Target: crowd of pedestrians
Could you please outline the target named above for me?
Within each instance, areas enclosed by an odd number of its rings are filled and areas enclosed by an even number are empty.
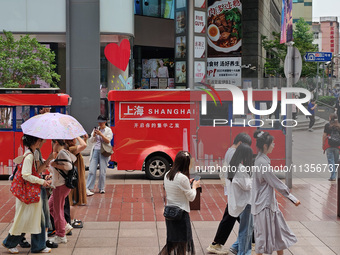
[[[228,170],[222,176],[228,201],[223,217],[218,227],[214,240],[206,250],[211,254],[228,254],[247,255],[251,254],[253,241],[256,255],[271,254],[276,251],[278,255],[282,255],[285,250],[298,241],[286,223],[278,205],[275,194],[275,189],[297,206],[301,202],[291,194],[288,187],[276,177],[270,169],[270,160],[268,156],[274,149],[274,137],[267,132],[258,130],[253,135],[256,142],[257,154],[254,160],[254,153],[251,147],[252,139],[247,133],[241,133],[236,136],[232,146],[227,150],[224,160]],[[172,169],[165,175],[164,184],[166,195],[166,206],[164,210],[167,232],[166,244],[158,255],[175,254],[195,254],[194,244],[192,238],[189,214],[189,201],[193,201],[196,194],[195,189],[201,184],[193,179],[189,179],[189,164],[191,157],[188,152],[180,151],[177,155]],[[227,240],[234,226],[236,220],[240,222],[237,240],[228,250],[223,247]],[[177,220],[178,211],[183,211],[181,217]],[[173,210],[169,217],[167,206]]]
[[[77,206],[83,206],[87,204],[87,195],[93,195],[94,193],[88,194],[86,187],[85,172],[85,164],[81,152],[86,149],[88,136],[78,137],[71,140],[52,140],[52,151],[46,160],[43,159],[40,149],[46,140],[35,137],[30,135],[24,134],[22,138],[23,145],[27,148],[23,156],[18,157],[13,161],[18,165],[17,170],[11,178],[14,183],[16,174],[22,176],[23,182],[29,183],[27,187],[31,185],[36,185],[40,188],[37,201],[23,202],[18,196],[16,199],[15,218],[8,235],[2,243],[3,246],[8,249],[9,253],[14,254],[18,253],[17,244],[24,248],[31,248],[31,253],[50,253],[52,248],[58,248],[58,244],[67,243],[67,239],[66,235],[70,235],[73,228],[82,228],[83,224],[81,220],[77,218]],[[105,185],[106,169],[108,161],[108,157],[101,157],[101,143],[110,143],[113,135],[111,129],[106,126],[106,118],[101,115],[98,118],[99,126],[92,132],[90,141],[93,147],[91,161],[91,169],[88,181],[88,185],[93,189],[95,184],[95,173],[98,162],[101,169],[99,183],[100,193],[105,193]],[[75,165],[78,175],[78,181],[76,186],[72,189],[66,185],[65,173],[74,169]],[[43,114],[49,112],[49,108],[42,108],[38,114]],[[26,234],[31,234],[31,245],[26,239]]]
[[[38,202],[26,204],[17,198],[14,222],[7,236],[2,244],[11,253],[18,253],[17,245],[31,249],[31,253],[48,253],[59,244],[67,243],[67,234],[71,232],[73,227],[83,227],[83,223],[77,217],[77,206],[87,205],[87,196],[92,196],[94,192],[96,171],[98,163],[100,169],[98,187],[100,194],[105,193],[105,181],[108,158],[102,155],[102,143],[110,143],[113,135],[111,129],[106,126],[106,119],[103,115],[97,118],[99,125],[93,131],[89,140],[93,145],[90,157],[90,169],[87,182],[85,182],[85,168],[83,159],[80,153],[87,147],[87,135],[70,140],[52,140],[52,152],[45,161],[42,156],[40,150],[45,140],[28,135],[23,136],[23,144],[27,149],[23,156],[16,158],[16,164],[22,163],[21,173],[24,180],[31,183],[40,185],[41,198]],[[290,192],[287,186],[278,179],[273,172],[269,171],[271,162],[268,156],[275,148],[274,137],[264,131],[258,130],[252,135],[256,141],[257,157],[251,148],[252,139],[247,133],[241,133],[236,136],[232,145],[225,154],[224,163],[228,170],[221,176],[225,187],[224,192],[229,200],[213,241],[206,250],[210,253],[217,254],[226,254],[249,255],[254,247],[256,254],[271,254],[275,251],[280,255],[289,247],[298,241],[286,223],[278,205],[275,194],[275,189],[297,206],[301,203]],[[189,152],[181,150],[176,156],[173,166],[164,178],[164,185],[166,204],[164,212],[167,236],[166,243],[158,255],[177,254],[195,254],[195,248],[193,240],[189,213],[190,209],[189,203],[195,199],[201,181],[190,178],[189,172],[193,161]],[[78,171],[78,183],[76,189],[70,189],[66,184],[62,173],[72,170],[76,164]],[[237,239],[227,251],[224,246],[237,220],[240,224]],[[330,119],[330,123],[325,130],[325,135],[329,134],[334,127],[339,128],[335,113]],[[31,234],[31,245],[25,238],[25,234]],[[48,233],[54,228],[54,235],[48,240]]]

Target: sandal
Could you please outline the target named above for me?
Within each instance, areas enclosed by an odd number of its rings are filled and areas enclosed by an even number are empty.
[[[76,218],[72,224],[72,227],[75,228],[83,228],[83,224],[81,220],[78,220]]]

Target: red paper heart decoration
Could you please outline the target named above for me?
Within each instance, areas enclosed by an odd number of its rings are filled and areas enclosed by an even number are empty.
[[[108,61],[123,71],[125,71],[129,62],[130,54],[130,44],[128,40],[127,39],[123,39],[120,44],[119,46],[115,43],[111,43],[106,46],[104,50],[104,53]]]

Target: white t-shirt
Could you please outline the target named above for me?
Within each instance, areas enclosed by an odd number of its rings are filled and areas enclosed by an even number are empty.
[[[63,176],[60,175],[60,174],[54,167],[50,166],[50,172],[52,175],[52,186],[56,187],[61,186],[65,184],[65,180]],[[75,162],[77,158],[70,152],[64,149],[63,149],[59,151],[59,152],[56,159],[66,159],[70,161]],[[68,171],[72,169],[72,164],[68,162],[66,162],[62,161],[64,162],[59,162],[58,164],[66,166],[66,169],[63,171]]]

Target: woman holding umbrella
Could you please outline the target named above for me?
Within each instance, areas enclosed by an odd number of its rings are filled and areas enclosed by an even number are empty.
[[[7,248],[10,253],[14,254],[19,252],[16,247],[22,239],[22,233],[31,233],[31,252],[36,253],[47,253],[51,252],[51,249],[46,247],[45,231],[44,226],[42,223],[42,200],[39,198],[39,202],[27,204],[16,198],[16,207],[14,221],[8,235],[3,242],[2,245]],[[23,161],[21,172],[23,179],[28,182],[41,185],[45,187],[50,186],[51,182],[37,177],[37,168],[34,159],[33,153],[40,145],[42,139],[25,134],[22,139],[24,146],[28,147],[22,158],[17,158],[15,163],[19,164]]]

